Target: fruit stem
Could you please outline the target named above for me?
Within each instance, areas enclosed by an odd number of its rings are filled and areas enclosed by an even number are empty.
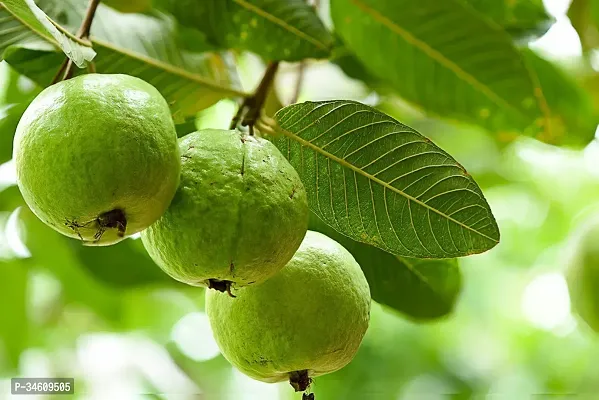
[[[291,385],[295,390],[296,392],[305,391],[312,382],[312,379],[308,375],[308,370],[302,370],[300,371],[294,371],[290,373],[289,377],[289,381]]]
[[[91,26],[97,9],[100,2],[100,0],[89,0],[85,15],[81,25],[77,33],[77,37],[81,39],[87,39],[89,38]],[[73,71],[73,61],[68,57],[66,57],[59,70],[53,79],[51,84],[54,84],[60,81],[69,79],[72,75]],[[91,65],[90,69],[95,72],[95,66]]]
[[[241,121],[241,126],[248,126],[249,128],[250,135],[253,135],[253,128],[260,117],[262,110],[270,88],[274,81],[279,65],[279,61],[274,61],[269,63],[258,86],[253,94],[245,98],[231,122],[230,129],[235,129]]]

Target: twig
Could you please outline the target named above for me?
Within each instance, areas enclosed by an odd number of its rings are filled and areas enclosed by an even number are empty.
[[[90,34],[91,27],[97,8],[101,0],[89,0],[89,3],[84,18],[76,36],[81,39],[88,39]],[[59,70],[53,79],[51,84],[55,84],[59,81],[68,79],[72,76],[73,70],[73,63],[71,59],[67,57],[62,64]],[[95,71],[95,66],[91,66],[90,69]]]
[[[250,96],[245,98],[231,122],[230,129],[235,129],[241,121],[242,126],[249,126],[250,135],[253,135],[253,128],[260,117],[260,115],[269,91],[274,81],[279,65],[278,61],[269,63],[259,84],[254,93]]]

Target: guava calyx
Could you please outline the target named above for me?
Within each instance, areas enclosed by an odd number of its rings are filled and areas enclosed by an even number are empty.
[[[231,289],[232,283],[234,282],[226,280],[210,279],[208,281],[208,287],[209,289],[213,289],[223,293],[225,292],[231,297],[235,298],[236,296],[232,294]]]
[[[71,221],[67,219],[65,223],[66,226],[74,231],[85,244],[97,244],[101,239],[107,229],[117,229],[117,237],[124,238],[126,232],[127,220],[124,210],[118,208],[102,213],[96,218],[90,221],[88,221],[82,224],[75,220]],[[94,241],[86,241],[79,232],[79,228],[86,227],[93,223],[95,223],[97,229],[94,237]]]
[[[309,387],[313,380],[309,376],[307,370],[302,370],[300,371],[295,371],[290,373],[289,382],[296,392],[300,392],[305,391]]]

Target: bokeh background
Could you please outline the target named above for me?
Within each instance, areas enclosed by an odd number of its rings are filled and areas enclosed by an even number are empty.
[[[480,397],[518,399],[576,395],[599,399],[599,338],[572,313],[564,274],[574,233],[581,224],[599,212],[599,143],[595,140],[582,149],[557,148],[526,138],[502,141],[478,128],[430,119],[391,96],[381,97],[361,83],[346,76],[338,66],[325,61],[306,64],[304,81],[299,100],[354,99],[376,106],[431,138],[464,165],[482,187],[502,231],[502,242],[490,252],[461,259],[462,289],[453,313],[439,320],[420,324],[392,309],[373,303],[371,326],[354,361],[343,370],[317,379],[312,387],[318,399],[427,399]],[[300,399],[286,383],[271,385],[254,381],[233,370],[217,349],[204,310],[204,290],[186,287],[169,279],[150,261],[137,237],[109,249],[84,249],[77,241],[65,239],[38,222],[23,203],[15,184],[14,164],[9,160],[0,165],[0,398],[10,395],[10,377],[75,377],[78,397],[98,399],[139,398],[274,399]],[[568,0],[545,0],[546,9],[556,20],[548,32],[529,46],[560,66],[583,85],[591,85],[599,68],[599,59],[591,53],[591,70],[583,67],[581,40],[566,15]],[[0,66],[0,148],[10,143],[16,122],[9,111],[19,106],[41,89],[3,62]],[[227,99],[198,114],[195,127],[226,127],[237,105]],[[247,90],[254,88],[265,66],[252,55],[239,54],[240,80]],[[284,63],[276,83],[278,95],[285,104],[293,95],[298,66]]]

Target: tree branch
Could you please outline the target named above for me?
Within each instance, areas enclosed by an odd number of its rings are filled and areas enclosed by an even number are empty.
[[[92,23],[98,6],[101,0],[90,0],[84,18],[76,36],[81,39],[86,39],[89,37]],[[72,76],[73,70],[73,63],[71,59],[67,57],[64,61],[59,70],[53,79],[52,84],[54,84],[60,81],[68,79]],[[95,72],[95,66],[91,65],[90,69]]]
[[[250,134],[253,135],[253,128],[260,117],[260,115],[269,91],[274,81],[279,65],[278,61],[269,63],[259,84],[254,93],[250,96],[245,98],[231,122],[230,129],[235,129],[241,121],[241,126],[249,126]]]

